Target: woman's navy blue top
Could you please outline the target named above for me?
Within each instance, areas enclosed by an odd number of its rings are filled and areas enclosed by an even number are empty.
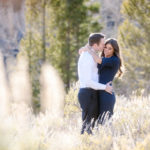
[[[114,78],[116,74],[117,73],[120,66],[120,60],[117,56],[113,56],[108,58],[104,57],[102,59],[102,63],[100,64],[98,64],[99,82],[100,83],[105,84],[109,82],[109,81],[113,81]]]

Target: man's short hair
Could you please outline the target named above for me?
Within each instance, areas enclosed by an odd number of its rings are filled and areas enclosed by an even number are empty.
[[[92,46],[95,44],[98,44],[99,46],[99,44],[101,40],[101,39],[105,37],[105,35],[101,33],[92,33],[91,35],[90,33],[89,40],[89,45]]]

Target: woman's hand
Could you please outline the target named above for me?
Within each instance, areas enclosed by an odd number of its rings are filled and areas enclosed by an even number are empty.
[[[86,51],[88,50],[84,47],[81,47],[78,52],[81,56],[81,53]]]
[[[87,50],[91,55],[93,52],[89,46],[88,45]]]
[[[88,51],[89,48],[87,47],[89,47],[87,43],[85,46],[80,48],[78,52],[79,52],[80,56],[82,52]]]
[[[95,62],[99,64],[103,63],[102,62],[102,58],[100,57],[99,56],[95,51],[92,51],[91,47],[88,47],[88,51],[92,56]]]

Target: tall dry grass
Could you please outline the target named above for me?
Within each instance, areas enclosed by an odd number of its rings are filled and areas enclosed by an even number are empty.
[[[62,82],[56,71],[50,65],[46,64],[42,67],[41,82],[41,111],[36,117],[33,113],[31,105],[31,84],[29,79],[27,61],[22,58],[17,65],[15,71],[10,76],[10,84],[8,84],[3,71],[4,70],[2,61],[0,61],[0,113],[0,150],[149,150],[150,148],[150,97],[140,97],[132,96],[130,100],[122,96],[117,97],[117,100],[113,117],[102,126],[94,130],[94,135],[90,136],[86,135],[80,135],[81,119],[81,113],[77,98],[78,88],[78,84],[74,84],[70,90],[65,96],[65,102],[64,99],[64,90]]]

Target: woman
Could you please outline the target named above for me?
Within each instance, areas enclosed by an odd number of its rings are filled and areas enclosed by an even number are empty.
[[[117,41],[114,39],[109,39],[105,42],[105,46],[100,58],[94,51],[90,50],[90,47],[81,50],[83,50],[83,51],[87,50],[92,55],[94,59],[98,64],[99,82],[105,84],[110,81],[114,81],[113,80],[117,73],[118,73],[119,78],[122,74],[122,68],[121,70],[122,64],[122,60],[120,54],[120,50]],[[108,93],[104,91],[100,90],[99,93],[99,123],[102,124],[103,124],[106,117],[109,119],[113,114],[113,111],[116,100],[114,92],[111,94]],[[79,52],[80,54],[82,51]]]

